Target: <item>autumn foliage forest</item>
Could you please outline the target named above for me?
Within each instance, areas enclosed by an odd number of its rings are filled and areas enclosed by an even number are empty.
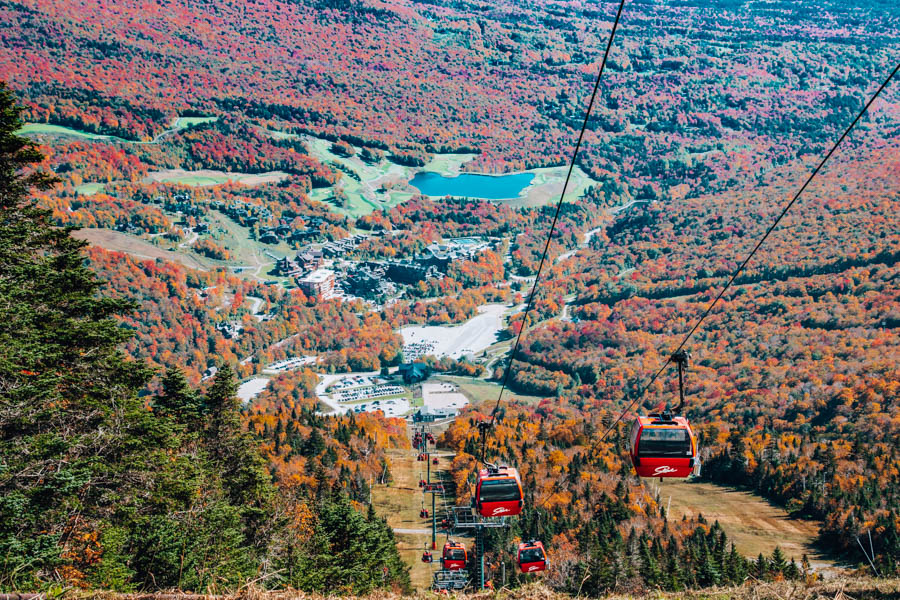
[[[139,541],[140,518],[104,537],[87,525],[61,525],[62,552],[40,550],[67,569],[0,579],[0,586],[39,587],[56,578],[84,587],[140,588],[241,584],[266,559],[288,572],[280,581],[308,589],[363,591],[379,586],[376,572],[354,588],[350,571],[315,579],[335,557],[303,553],[284,536],[319,543],[343,522],[381,549],[397,590],[408,582],[381,521],[364,512],[372,482],[392,476],[386,449],[408,447],[403,421],[374,414],[334,417],[319,415],[315,387],[319,373],[378,370],[401,362],[401,325],[463,323],[485,302],[525,303],[550,232],[556,197],[543,206],[419,196],[354,217],[342,211],[344,184],[358,176],[313,152],[313,140],[325,140],[334,155],[357,158],[373,168],[420,167],[447,153],[472,153],[463,171],[496,174],[568,164],[617,5],[584,1],[348,0],[174,2],[23,0],[1,5],[0,75],[22,103],[24,122],[73,128],[78,134],[29,133],[44,154],[35,168],[56,175],[56,184],[29,192],[53,224],[112,230],[207,260],[205,270],[123,249],[85,248],[87,267],[106,283],[96,293],[130,303],[115,313],[126,355],[156,370],[139,381],[146,408],[178,391],[182,402],[207,397],[218,379],[218,407],[202,414],[239,413],[226,399],[231,380],[203,377],[226,364],[242,380],[287,357],[317,356],[316,365],[277,376],[240,414],[243,430],[218,435],[207,421],[194,432],[179,414],[167,418],[180,470],[193,458],[217,467],[220,445],[249,460],[261,509],[285,527],[263,531],[266,541],[250,539],[257,514],[243,510],[235,494],[216,505],[238,542],[256,544],[252,552],[232,556],[229,544],[198,549],[190,570],[153,584],[153,570],[125,556]],[[514,313],[500,335],[508,340],[526,328],[515,361],[496,361],[487,376],[499,381],[510,368],[509,404],[488,437],[488,457],[518,465],[528,489],[527,509],[511,530],[496,534],[495,548],[529,536],[544,538],[554,565],[546,581],[558,590],[596,595],[610,589],[679,589],[763,579],[814,578],[802,557],[741,557],[718,525],[699,519],[670,522],[652,489],[635,478],[622,449],[628,417],[674,398],[674,377],[667,371],[602,442],[599,436],[661,366],[803,181],[895,64],[900,48],[897,5],[873,1],[678,2],[627,2],[577,164],[593,181],[585,193],[562,204],[528,322]],[[900,221],[900,93],[896,80],[885,91],[691,339],[687,414],[699,434],[704,480],[748,487],[797,516],[821,521],[820,546],[852,566],[865,563],[853,538],[871,532],[879,572],[900,574]],[[279,224],[310,233],[318,243],[374,232],[345,256],[350,261],[409,259],[441,239],[473,235],[501,240],[493,249],[449,267],[444,277],[410,285],[401,301],[375,309],[361,301],[320,300],[231,268],[245,259],[238,244],[218,230],[189,241],[185,231],[209,220],[231,225],[252,241]],[[476,423],[490,408],[476,405],[454,421],[439,442],[456,453],[451,469],[460,504],[468,501],[478,453]],[[278,177],[249,186],[234,182],[198,187],[164,181],[159,174],[183,169]],[[216,519],[193,522],[158,517],[158,536],[213,532]],[[226,497],[239,483],[217,481],[213,469],[191,478],[192,487]],[[485,365],[426,357],[435,370],[481,376]],[[201,568],[206,550],[240,562],[239,574]],[[171,500],[172,510],[200,510],[187,496]],[[545,398],[536,405],[517,402],[517,393]],[[159,558],[152,569],[175,565],[174,554]],[[181,127],[177,118],[215,117]],[[103,553],[123,569],[104,570]]]

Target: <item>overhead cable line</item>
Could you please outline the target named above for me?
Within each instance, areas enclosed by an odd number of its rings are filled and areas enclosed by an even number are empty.
[[[517,335],[504,376],[499,394],[489,422],[480,424],[482,435],[482,453],[481,460],[484,461],[484,450],[486,430],[494,424],[503,395],[508,383],[509,377],[512,370],[512,365],[519,347],[522,334],[527,325],[528,316],[533,306],[537,287],[548,254],[549,248],[569,183],[595,101],[624,5],[625,0],[620,0],[618,8],[608,40],[607,44],[582,125],[568,169],[563,188],[558,202],[547,239],[523,317],[522,324]]]
[[[673,360],[673,355],[681,351],[706,318],[769,236],[796,202],[838,147],[854,128],[872,104],[900,70],[900,64],[898,64],[860,111],[809,176],[804,183],[759,240],[753,249],[733,273],[725,285],[685,336],[677,347],[668,357],[665,362],[660,368],[642,388],[636,396],[625,408],[591,448],[591,454],[600,443],[604,441],[609,434],[635,404],[641,400],[649,388],[657,379]]]

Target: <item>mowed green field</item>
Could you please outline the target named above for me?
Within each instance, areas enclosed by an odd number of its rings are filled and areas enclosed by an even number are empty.
[[[25,136],[32,135],[46,135],[81,138],[96,141],[110,141],[126,143],[153,143],[148,141],[133,141],[114,136],[97,134],[63,126],[43,123],[28,123],[15,132],[19,135]],[[200,124],[218,121],[218,116],[203,116],[201,117],[177,117],[171,123],[169,128],[157,135],[157,139],[168,133],[183,130]]]
[[[100,141],[118,141],[125,142],[126,140],[113,136],[101,135],[74,129],[62,126],[42,123],[28,123],[16,131],[16,135],[26,136],[31,135],[46,135],[76,137],[86,139]]]
[[[175,130],[181,130],[203,124],[217,121],[219,117],[211,116],[202,116],[198,117],[177,117],[172,124],[171,128]]]
[[[385,159],[377,164],[366,163],[356,156],[350,157],[339,156],[331,152],[331,141],[309,136],[305,139],[311,155],[325,164],[336,163],[351,170],[359,176],[360,181],[356,181],[345,173],[339,184],[348,197],[349,205],[342,208],[330,203],[335,212],[353,217],[363,216],[377,210],[387,210],[411,199],[419,191],[407,184],[418,172],[431,172],[449,176],[460,175],[464,164],[477,155],[470,153],[436,154],[425,166],[416,168],[395,164]],[[522,171],[535,174],[534,179],[518,198],[496,201],[514,206],[531,207],[541,206],[558,200],[567,171],[567,167],[549,167]],[[568,201],[579,197],[595,182],[583,171],[576,166],[566,194]],[[314,200],[325,202],[335,194],[331,188],[313,190],[310,196]],[[386,183],[395,184],[397,188],[382,192],[377,191]],[[298,137],[282,133],[269,131],[273,137]]]
[[[79,195],[84,196],[90,196],[101,192],[105,189],[105,185],[101,183],[86,183],[75,187],[75,190]]]
[[[219,185],[231,182],[251,186],[276,182],[289,177],[287,173],[277,171],[255,174],[209,170],[164,169],[156,171],[150,171],[144,179],[144,183],[171,183],[199,187]]]
[[[349,199],[349,206],[341,207],[331,204],[332,211],[352,217],[362,216],[377,210],[387,210],[412,198],[415,190],[404,185],[420,170],[430,170],[441,172],[460,168],[461,164],[471,159],[472,154],[450,154],[438,155],[423,168],[417,169],[400,165],[384,160],[377,164],[370,164],[357,157],[342,157],[331,152],[331,142],[327,140],[308,136],[305,141],[311,155],[324,164],[335,163],[351,170],[361,178],[358,182],[345,173],[339,184]],[[311,199],[324,202],[334,195],[334,191],[330,188],[312,190]],[[386,192],[377,191],[386,183],[398,185],[399,189]]]
[[[204,176],[189,175],[185,176],[177,176],[160,180],[166,183],[172,183],[197,187],[220,185],[228,182],[231,179],[227,177],[212,177]]]

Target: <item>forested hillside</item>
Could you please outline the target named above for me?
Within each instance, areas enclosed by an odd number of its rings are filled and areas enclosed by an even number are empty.
[[[403,326],[457,326],[500,304],[497,335],[476,352],[460,339],[456,355],[414,354],[433,371],[472,379],[491,401],[508,372],[508,388],[484,457],[518,466],[527,489],[524,515],[488,538],[495,585],[517,569],[509,549],[522,539],[543,539],[553,567],[542,579],[553,591],[598,597],[610,591],[677,590],[819,577],[802,556],[742,556],[719,525],[701,518],[672,521],[650,485],[635,477],[623,445],[630,418],[676,398],[675,377],[669,371],[637,397],[894,65],[900,52],[898,4],[876,0],[626,2],[566,198],[556,207],[618,4],[581,1],[271,0],[256,1],[15,0],[0,9],[0,229],[0,591],[76,589],[234,591],[245,585],[340,594],[409,590],[410,582],[390,529],[370,505],[372,482],[392,479],[388,450],[409,448],[405,421],[380,411],[325,415],[320,384],[338,372],[374,378],[409,360]],[[820,521],[820,546],[848,567],[900,574],[900,217],[900,86],[894,80],[868,111],[691,339],[687,413],[698,436],[705,481],[748,488],[800,517]],[[493,402],[467,407],[438,441],[456,454],[449,471],[461,506],[469,503],[481,453],[478,422],[490,417]],[[504,200],[422,195],[412,181],[421,174],[457,177],[468,173],[527,176],[532,183]],[[342,294],[313,294],[279,266],[301,254],[335,272]],[[237,384],[254,379],[265,387],[244,404],[236,397]],[[484,248],[473,254],[447,247],[463,238]],[[872,566],[856,544],[871,533]],[[508,353],[523,332],[514,362]],[[273,367],[288,358],[301,367]]]
[[[322,2],[234,4],[220,0],[197,10],[184,1],[168,6],[94,2],[79,8],[82,20],[68,20],[73,7],[65,0],[32,0],[3,9],[18,27],[3,30],[1,47],[8,55],[24,47],[23,60],[5,60],[2,75],[26,95],[29,120],[56,123],[132,139],[148,139],[165,128],[168,119],[189,109],[204,114],[241,112],[252,119],[279,127],[306,129],[395,153],[476,149],[482,154],[466,168],[492,171],[559,164],[567,160],[572,142],[569,128],[580,123],[583,98],[599,64],[613,12],[612,5],[550,3],[541,7],[512,2]],[[623,16],[623,33],[608,72],[610,92],[598,108],[581,162],[595,176],[628,185],[636,197],[645,184],[658,191],[682,185],[692,188],[725,185],[738,175],[766,170],[800,154],[816,153],[846,121],[865,93],[860,89],[886,69],[896,45],[895,8],[880,3],[765,4],[679,2],[672,5],[634,3]]]
[[[776,233],[690,343],[694,363],[688,379],[688,414],[701,423],[701,445],[706,447],[705,479],[748,485],[801,515],[823,520],[823,546],[853,552],[859,532],[873,531],[880,568],[893,572],[897,567],[900,518],[896,511],[900,482],[900,407],[898,403],[897,286],[897,218],[891,207],[900,193],[896,143],[872,139],[871,145],[846,150],[822,178],[784,229]],[[755,204],[741,205],[737,198],[727,205],[688,200],[632,209],[607,227],[606,238],[583,252],[583,270],[564,275],[579,295],[570,320],[547,324],[526,335],[513,386],[529,394],[554,389],[595,419],[637,393],[706,308],[726,275],[755,242],[761,228],[752,224]],[[648,408],[675,398],[674,370],[651,388],[643,404]],[[784,185],[760,187],[759,197],[776,199]]]
[[[366,439],[367,425],[319,418],[300,422],[285,438],[306,457],[309,484],[300,486],[275,485],[258,436],[244,427],[233,370],[223,361],[214,380],[203,391],[192,387],[177,366],[163,373],[156,393],[144,395],[154,370],[126,356],[120,348],[132,335],[114,318],[133,311],[133,304],[108,296],[103,282],[85,266],[84,243],[71,238],[69,230],[51,227],[48,212],[36,207],[30,191],[51,187],[53,179],[31,167],[42,158],[33,145],[13,133],[21,124],[12,94],[0,87],[0,300],[0,377],[4,410],[0,414],[0,587],[7,589],[43,589],[57,581],[70,586],[124,590],[166,588],[201,590],[232,589],[252,579],[322,591],[366,592],[378,587],[409,588],[408,572],[396,551],[391,530],[370,509],[367,515],[359,511],[357,483],[350,475],[333,476],[333,448],[322,442],[335,425],[346,430],[347,441]],[[278,443],[285,441],[283,431],[266,432]],[[382,449],[391,441],[379,439]]]

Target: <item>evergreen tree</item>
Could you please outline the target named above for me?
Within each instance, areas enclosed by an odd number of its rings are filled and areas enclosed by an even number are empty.
[[[279,514],[292,514],[299,502],[285,495],[278,498],[254,437],[243,429],[233,370],[223,364],[204,399],[191,389],[178,368],[164,374],[161,392],[148,409],[140,395],[153,375],[141,362],[128,360],[118,348],[131,334],[115,320],[131,307],[125,302],[101,297],[102,283],[84,266],[83,243],[70,237],[70,230],[53,227],[48,211],[40,210],[29,196],[31,189],[47,189],[53,179],[25,170],[42,158],[31,143],[13,133],[21,126],[20,111],[7,87],[0,82],[0,590],[42,590],[62,579],[64,584],[126,591],[138,589],[233,589],[282,565],[292,565],[285,577],[308,590],[332,590],[332,584],[363,592],[382,586],[408,587],[409,580],[387,523],[371,514],[367,518],[355,511],[347,498],[323,500],[315,534],[325,544],[302,548],[287,541],[298,537],[272,507],[279,501]],[[328,483],[328,476],[318,464],[317,478]],[[323,424],[310,415],[313,428]]]
[[[788,564],[782,550],[776,545],[769,563],[769,569],[772,574],[784,574]]]
[[[170,367],[166,371],[162,381],[162,390],[153,403],[154,411],[170,417],[179,423],[186,425],[191,429],[197,429],[205,412],[205,407],[199,395],[192,389],[185,376],[183,370],[177,367]]]
[[[784,575],[786,579],[794,580],[800,578],[800,570],[796,563],[795,559],[792,556],[790,563],[786,567],[784,571]]]
[[[370,509],[367,516],[362,515],[354,509],[345,495],[337,494],[323,497],[319,502],[317,524],[315,534],[302,559],[302,567],[291,584],[305,590],[331,593],[364,594],[378,588],[395,584],[407,592],[410,586],[408,569],[400,556],[390,527]]]
[[[257,441],[249,434],[242,430],[240,411],[240,401],[236,396],[237,385],[233,369],[225,363],[218,370],[206,398],[206,403],[211,413],[208,440],[214,471],[220,473],[225,494],[229,501],[240,508],[248,539],[259,541],[262,534],[268,534],[273,486],[263,458],[259,451]]]
[[[761,581],[767,579],[769,572],[768,562],[761,552],[753,565],[753,574],[757,579]]]
[[[129,532],[112,526],[119,514],[145,501],[148,487],[185,465],[170,461],[166,453],[180,442],[168,422],[154,419],[136,395],[151,375],[142,363],[126,360],[116,347],[130,335],[112,318],[128,309],[128,303],[97,296],[102,283],[84,266],[83,243],[70,237],[70,230],[53,227],[48,212],[38,208],[29,195],[31,189],[47,189],[54,180],[39,173],[23,174],[28,167],[42,158],[31,143],[13,133],[21,126],[20,109],[5,84],[0,83],[0,407],[0,585],[21,589],[39,587],[62,572],[82,580],[109,578],[106,584],[120,584],[131,575],[120,552]],[[102,573],[85,561],[93,539],[111,548]]]
[[[326,447],[325,441],[318,428],[313,428],[309,436],[304,443],[301,450],[301,454],[304,456],[311,457],[318,456],[325,451]]]

